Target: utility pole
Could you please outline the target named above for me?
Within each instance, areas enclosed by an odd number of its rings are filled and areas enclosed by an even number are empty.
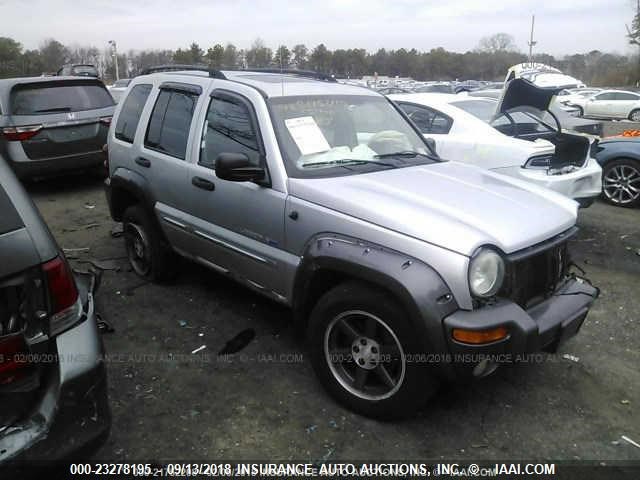
[[[116,41],[112,40],[109,40],[108,42],[112,49],[112,56],[114,57],[115,69],[115,76],[116,81],[119,80],[119,70],[118,65],[117,48]]]
[[[534,41],[534,33],[535,15],[532,15],[530,39],[528,43],[529,49],[529,63],[533,65],[533,48],[537,43],[537,41]]]

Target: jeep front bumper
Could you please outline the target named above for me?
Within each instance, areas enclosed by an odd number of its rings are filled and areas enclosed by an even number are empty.
[[[466,378],[484,375],[494,370],[489,367],[504,363],[526,361],[526,354],[537,352],[542,350],[555,351],[556,347],[578,332],[588,312],[599,292],[598,289],[579,279],[572,279],[557,289],[554,294],[542,302],[527,310],[509,300],[501,299],[490,305],[471,311],[458,310],[444,319],[444,330],[453,369],[447,369],[458,378]],[[505,329],[507,335],[502,339],[486,343],[473,344],[460,342],[454,338],[454,330],[474,332],[490,332]],[[485,368],[477,368],[482,361]]]

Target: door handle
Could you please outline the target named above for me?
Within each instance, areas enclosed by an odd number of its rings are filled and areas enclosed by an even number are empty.
[[[192,178],[192,184],[197,187],[208,191],[212,191],[215,190],[215,184],[212,182],[197,176]]]
[[[135,160],[135,162],[139,165],[143,167],[148,168],[151,166],[151,162],[147,159],[142,157],[137,157]]]

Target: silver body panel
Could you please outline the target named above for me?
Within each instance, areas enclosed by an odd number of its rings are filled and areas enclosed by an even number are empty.
[[[154,88],[143,110],[133,145],[116,139],[112,127],[109,136],[110,175],[120,168],[132,169],[147,179],[158,220],[169,241],[178,252],[288,304],[292,304],[295,275],[310,240],[320,234],[344,235],[383,246],[424,262],[437,271],[452,291],[460,308],[473,309],[467,276],[469,258],[481,245],[493,245],[508,253],[539,243],[573,226],[576,220],[577,206],[574,202],[550,191],[471,166],[450,162],[323,179],[288,178],[264,96],[336,94],[379,95],[363,88],[297,79],[282,85],[278,82],[261,82],[258,76],[228,72],[228,76],[243,83],[188,74],[162,73],[138,77],[131,82],[128,91],[138,84],[152,84]],[[225,89],[243,96],[254,108],[264,148],[270,186],[220,180],[213,170],[198,165],[203,127],[211,91]],[[168,81],[177,81],[202,87],[190,130],[186,160],[180,160],[143,148],[143,136],[161,84]],[[206,191],[191,185],[194,175],[215,183],[215,191]],[[139,156],[147,158],[152,165],[148,168],[141,167],[133,161]],[[126,99],[125,95],[117,107],[113,125]],[[294,210],[298,218],[289,218]]]

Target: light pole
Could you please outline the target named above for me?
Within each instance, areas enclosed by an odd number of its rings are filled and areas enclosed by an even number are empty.
[[[112,56],[114,57],[115,69],[115,73],[116,81],[119,80],[119,72],[118,65],[117,48],[116,41],[112,40],[109,40],[108,43],[111,46],[112,50]]]
[[[534,41],[534,33],[535,15],[532,15],[532,17],[530,39],[528,43],[529,49],[529,61],[533,66],[533,48],[537,43],[537,41]]]

